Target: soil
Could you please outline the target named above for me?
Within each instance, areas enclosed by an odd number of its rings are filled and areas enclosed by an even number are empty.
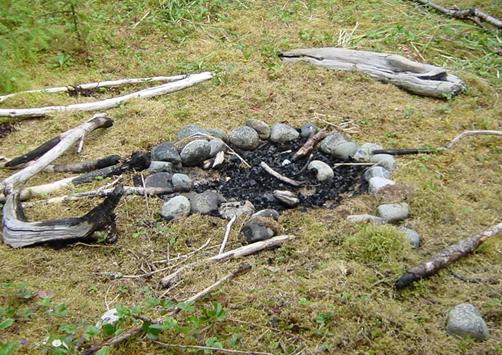
[[[11,123],[0,123],[0,138],[4,138],[5,137],[16,130],[15,126]]]

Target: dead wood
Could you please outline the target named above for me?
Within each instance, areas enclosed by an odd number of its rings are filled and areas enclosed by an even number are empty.
[[[296,160],[303,157],[308,155],[313,151],[314,147],[326,137],[328,136],[328,132],[327,132],[323,129],[318,132],[310,137],[300,149],[293,155],[292,160]]]
[[[400,155],[404,155],[425,154],[432,154],[437,153],[442,151],[439,149],[430,149],[412,148],[410,149],[389,149],[391,150],[382,149],[374,150],[370,153],[375,154],[385,154],[397,156]]]
[[[430,7],[439,12],[451,17],[464,20],[468,20],[472,21],[483,28],[482,23],[483,21],[492,25],[498,28],[502,28],[502,21],[476,8],[461,9],[456,7],[450,8],[445,7],[435,3],[429,0],[413,0],[416,2]]]
[[[267,164],[265,162],[261,162],[260,165],[267,173],[273,176],[279,180],[296,187],[302,186],[304,182],[297,181],[282,175],[274,170]]]
[[[29,108],[13,109],[15,108],[0,109],[0,117],[9,117],[14,119],[18,119],[34,117],[42,117],[52,113],[59,112],[92,111],[106,110],[112,108],[117,107],[124,103],[133,99],[141,99],[154,97],[162,95],[189,87],[212,78],[212,73],[207,72],[189,75],[180,80],[152,87],[121,96],[111,98],[94,102],[73,104],[64,106],[50,106],[35,108]]]
[[[432,256],[429,260],[417,266],[410,269],[403,275],[399,279],[395,284],[396,289],[401,289],[406,287],[416,281],[430,276],[436,273],[437,271],[446,266],[467,255],[474,250],[487,239],[500,233],[502,233],[502,222],[482,232],[481,233],[460,241],[450,246],[441,252]]]
[[[86,161],[78,163],[68,164],[62,164],[50,165],[45,168],[44,171],[51,172],[64,172],[77,173],[88,172],[104,168],[119,163],[121,159],[119,155],[111,155],[106,157],[93,160]]]
[[[108,196],[105,200],[82,217],[74,218],[69,218],[36,222],[28,222],[24,213],[23,207],[20,202],[18,193],[14,194],[9,194],[3,209],[3,237],[4,243],[14,248],[18,248],[45,242],[77,240],[89,237],[96,231],[103,230],[109,227],[114,231],[115,223],[115,215],[113,212],[123,195],[124,191],[122,186],[118,185],[110,196]]]
[[[446,145],[446,149],[452,149],[455,145],[459,143],[459,141],[466,137],[470,136],[479,135],[489,135],[502,136],[502,131],[492,130],[467,130],[465,131],[464,131],[452,140],[451,142]]]

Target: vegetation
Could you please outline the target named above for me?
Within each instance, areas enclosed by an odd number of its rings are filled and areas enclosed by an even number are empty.
[[[335,1],[314,0],[290,2],[210,0],[38,1],[0,1],[0,92],[109,79],[212,70],[218,74],[214,81],[155,100],[133,102],[109,111],[115,122],[113,130],[91,134],[81,159],[114,154],[126,155],[173,137],[178,128],[189,123],[228,129],[255,117],[271,123],[284,120],[295,126],[311,121],[321,126],[346,124],[351,128],[350,136],[358,142],[378,142],[389,148],[441,146],[463,129],[500,129],[502,112],[500,68],[500,31],[485,30],[473,24],[447,18],[404,0]],[[288,233],[299,236],[291,245],[248,258],[254,269],[173,318],[145,329],[147,336],[104,351],[116,354],[157,353],[161,350],[149,337],[169,343],[285,353],[501,353],[502,323],[500,284],[465,283],[451,276],[448,270],[485,280],[502,276],[501,238],[487,241],[476,253],[406,291],[396,294],[391,285],[404,269],[458,239],[474,234],[493,224],[502,213],[500,144],[496,137],[471,138],[446,154],[399,158],[396,179],[412,187],[410,225],[422,235],[423,245],[418,251],[409,250],[395,227],[354,227],[343,220],[350,213],[373,213],[379,200],[365,195],[346,201],[334,210],[288,211],[279,220]],[[134,316],[141,314],[156,319],[236,266],[232,263],[196,269],[164,299],[157,285],[162,273],[146,278],[109,279],[104,273],[137,274],[155,260],[192,251],[212,238],[211,246],[220,243],[226,222],[208,216],[192,216],[181,222],[165,223],[156,215],[161,202],[151,198],[147,209],[143,198],[130,197],[117,208],[120,239],[114,246],[79,244],[58,249],[42,247],[13,250],[0,245],[0,353],[72,353],[76,342],[95,343],[140,322]],[[445,101],[418,97],[355,73],[337,73],[301,64],[282,64],[276,54],[285,49],[312,46],[337,46],[399,53],[413,59],[450,68],[467,82],[467,93]],[[87,114],[57,114],[47,119],[26,121],[15,125],[16,131],[1,140],[0,155],[17,156],[84,120]],[[492,337],[483,343],[449,337],[444,330],[445,314],[455,303],[474,302],[486,318]],[[84,200],[60,205],[30,207],[27,214],[34,220],[81,214],[97,201]],[[2,103],[2,107],[59,104],[91,99],[61,95],[28,95]],[[442,4],[468,6],[474,4],[501,18],[502,10],[494,1],[440,0]],[[95,327],[107,306],[118,309],[122,319],[115,326]],[[35,184],[57,179],[55,175],[40,174],[29,183]],[[101,186],[110,181],[99,181],[80,190]],[[62,162],[74,161],[74,153],[63,156]],[[213,255],[216,249],[207,249],[199,257]],[[230,239],[237,242],[237,226]],[[0,170],[0,179],[10,173]]]

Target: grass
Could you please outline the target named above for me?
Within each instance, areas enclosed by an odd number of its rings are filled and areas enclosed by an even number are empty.
[[[325,127],[327,121],[336,124],[349,119],[357,132],[349,136],[359,142],[378,142],[389,148],[441,146],[464,129],[501,129],[502,105],[500,99],[502,58],[493,51],[499,45],[496,32],[485,31],[469,23],[448,19],[403,0],[266,2],[262,1],[132,1],[81,3],[76,8],[82,27],[82,42],[69,26],[51,37],[51,45],[37,49],[33,60],[11,60],[8,66],[23,78],[3,90],[52,86],[108,79],[208,70],[216,71],[217,79],[158,99],[132,102],[109,112],[116,122],[110,130],[89,134],[81,159],[132,152],[172,138],[179,127],[192,123],[229,130],[254,117],[271,123],[281,121],[297,126],[310,121]],[[500,284],[467,284],[451,276],[447,270],[398,294],[391,287],[401,271],[455,241],[478,232],[495,223],[502,212],[500,143],[495,137],[469,138],[448,154],[399,158],[396,180],[410,186],[413,193],[409,200],[412,216],[407,223],[422,235],[422,247],[414,252],[405,247],[394,227],[358,227],[345,223],[344,216],[353,213],[373,213],[380,200],[366,195],[346,201],[335,210],[287,211],[279,219],[286,232],[299,237],[282,249],[245,258],[254,269],[211,295],[178,320],[181,325],[193,326],[199,334],[164,332],[159,339],[170,343],[202,345],[217,342],[227,347],[276,353],[501,353],[502,324]],[[117,245],[92,247],[80,244],[59,249],[40,247],[15,250],[0,245],[1,317],[15,322],[0,332],[0,343],[26,341],[19,353],[39,353],[48,347],[40,343],[47,337],[79,336],[106,311],[105,303],[142,307],[156,317],[160,310],[149,308],[145,301],[162,293],[157,287],[161,274],[148,279],[106,279],[101,272],[139,273],[141,262],[189,252],[212,238],[211,245],[220,244],[226,221],[199,215],[174,223],[165,223],[156,215],[162,201],[150,198],[148,214],[143,198],[130,197],[117,209],[120,238]],[[410,58],[448,67],[468,83],[467,93],[447,101],[418,97],[355,73],[336,73],[302,64],[282,64],[275,54],[290,48],[331,45],[398,53]],[[16,125],[16,131],[0,141],[0,155],[16,156],[86,119],[88,114],[57,114],[46,119],[25,121]],[[491,340],[481,343],[449,337],[445,331],[446,313],[452,306],[466,301],[478,305],[492,333]],[[494,237],[476,252],[448,269],[470,277],[501,279],[502,240]],[[187,298],[237,266],[236,261],[193,272],[167,296],[180,301]],[[54,206],[38,205],[27,210],[32,219],[79,215],[98,202],[89,200]],[[88,100],[55,95],[30,95],[6,102],[1,107],[58,104]],[[164,350],[145,339],[137,339],[110,350],[115,354],[158,353]],[[226,311],[223,321],[203,321],[200,329],[194,325],[214,303],[220,303]],[[500,6],[488,1],[451,1],[444,4],[475,5],[501,17]],[[35,184],[54,180],[60,176],[41,174],[29,182]],[[77,157],[70,151],[60,161],[74,161]],[[149,10],[150,14],[134,29],[130,28]],[[238,222],[230,238],[236,246]],[[87,190],[106,182],[80,188]],[[76,326],[72,332],[62,325]],[[10,173],[0,170],[0,178]]]

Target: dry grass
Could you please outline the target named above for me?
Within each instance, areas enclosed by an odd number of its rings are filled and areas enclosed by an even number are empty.
[[[176,73],[189,69],[217,70],[218,79],[154,100],[132,102],[109,112],[115,120],[113,128],[88,136],[82,160],[116,153],[124,155],[172,138],[179,127],[191,123],[230,130],[251,117],[298,126],[312,121],[322,126],[328,121],[336,124],[347,118],[356,123],[360,133],[350,135],[358,142],[380,142],[387,148],[441,146],[463,129],[500,129],[502,113],[501,81],[496,75],[502,61],[479,44],[469,49],[470,37],[493,39],[472,26],[431,13],[423,17],[409,1],[387,1],[291,2],[246,2],[246,7],[228,10],[227,19],[207,25],[197,25],[191,37],[181,44],[168,41],[154,27],[155,17],[147,18],[133,33],[128,22],[112,24],[119,31],[115,49],[100,47],[91,53],[95,61],[91,67],[79,62],[69,68],[44,72],[32,66],[34,87],[121,77]],[[276,353],[315,352],[344,353],[500,353],[502,335],[501,290],[502,240],[496,237],[473,254],[448,269],[470,277],[499,279],[497,284],[467,284],[451,276],[447,270],[398,294],[392,288],[393,281],[405,268],[449,244],[494,224],[502,214],[501,144],[497,138],[483,137],[468,139],[446,154],[399,158],[395,179],[413,187],[409,225],[420,233],[424,242],[420,250],[396,253],[395,229],[371,230],[346,224],[343,217],[348,213],[372,213],[379,201],[366,195],[347,201],[335,210],[287,211],[280,220],[287,233],[299,236],[294,242],[276,251],[246,258],[254,269],[206,299],[218,301],[229,309],[228,319],[202,334],[226,339],[233,333],[241,334],[239,349],[251,349]],[[109,247],[70,246],[60,249],[38,247],[15,250],[0,245],[0,282],[23,281],[32,289],[53,291],[56,302],[69,305],[67,323],[86,322],[92,324],[105,310],[104,298],[127,305],[140,304],[148,294],[159,295],[158,278],[110,281],[98,275],[102,271],[140,274],[138,259],[153,260],[194,250],[212,237],[211,245],[221,242],[226,221],[196,215],[178,223],[162,223],[157,214],[161,201],[153,198],[149,200],[153,215],[147,215],[143,198],[129,197],[117,208],[120,237],[116,245]],[[282,65],[274,55],[281,49],[336,44],[339,31],[352,29],[359,24],[350,43],[352,47],[390,51],[453,67],[469,86],[468,92],[449,101],[421,98],[354,73],[336,73],[302,64]],[[21,122],[16,132],[0,140],[0,155],[16,156],[86,119],[87,115],[58,114],[46,119]],[[493,337],[482,343],[460,340],[445,334],[446,313],[453,306],[466,301],[476,304],[484,314]],[[196,270],[168,295],[180,300],[200,290],[237,265],[233,262]],[[0,341],[27,339],[31,343],[57,331],[57,323],[42,314],[8,329]],[[32,207],[28,213],[33,218],[80,215],[98,201],[82,201],[70,204]],[[162,350],[145,340],[136,340],[116,348],[113,353],[158,353]],[[70,97],[34,97],[16,99],[13,105],[73,102]],[[371,256],[370,242],[388,243],[392,252]],[[43,174],[33,179],[33,184],[49,181],[56,177]],[[175,343],[185,341],[174,335],[166,335],[164,340]],[[416,36],[393,31],[397,24]],[[62,161],[74,161],[75,153],[67,153]],[[232,242],[237,242],[237,233],[232,233]]]

